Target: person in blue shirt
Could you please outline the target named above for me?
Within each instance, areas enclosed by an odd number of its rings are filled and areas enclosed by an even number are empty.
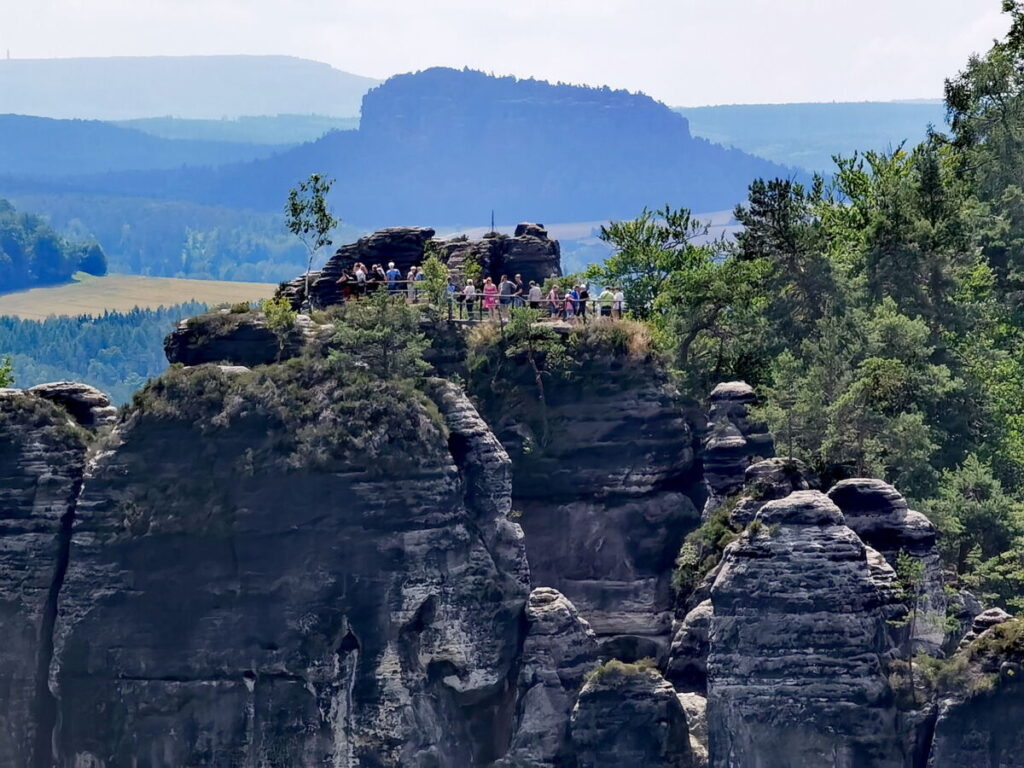
[[[389,267],[386,273],[388,292],[393,295],[398,293],[398,282],[401,278],[401,273],[395,266],[395,262],[389,262],[388,267]]]
[[[572,302],[572,306],[574,314],[579,314],[580,296],[578,286],[573,286],[569,293],[569,297],[571,298]]]

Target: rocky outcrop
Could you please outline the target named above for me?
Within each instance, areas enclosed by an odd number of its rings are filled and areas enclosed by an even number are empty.
[[[1024,768],[1024,685],[1024,629],[1020,621],[1006,621],[1001,612],[992,611],[980,616],[975,628],[981,632],[959,650],[951,663],[959,678],[953,680],[954,688],[941,701],[928,764],[929,768],[944,768],[948,766],[969,766],[981,768]]]
[[[496,234],[473,240],[463,237],[433,241],[441,257],[446,263],[453,278],[459,281],[466,260],[472,258],[482,269],[482,275],[497,279],[505,273],[510,277],[520,273],[526,281],[533,280],[541,281],[553,275],[561,275],[559,242],[550,238],[541,224],[524,223],[517,226],[514,236]],[[340,303],[342,298],[337,281],[345,268],[351,270],[358,261],[370,269],[378,263],[386,270],[392,261],[404,277],[411,267],[421,265],[426,255],[426,249],[436,233],[433,229],[421,227],[396,227],[380,230],[340,248],[321,269],[310,276],[310,290],[313,306],[322,307]],[[303,303],[306,282],[304,274],[283,285],[279,293],[298,307]]]
[[[753,388],[743,382],[725,382],[716,386],[709,397],[709,413],[707,430],[701,455],[708,497],[703,514],[705,518],[729,496],[741,490],[744,484],[746,470],[750,465],[774,456],[774,441],[766,426],[751,420],[749,410],[757,401]]]
[[[723,563],[711,592],[713,614],[710,621],[708,668],[708,722],[711,765],[732,768],[775,768],[800,765],[870,768],[902,765],[901,750],[882,658],[889,649],[880,593],[872,578],[864,544],[844,522],[842,513],[823,493],[801,490],[762,507],[750,528],[726,549]]]
[[[52,402],[64,409],[82,426],[93,429],[111,425],[117,419],[117,409],[111,405],[111,401],[107,395],[95,388],[81,383],[65,381],[41,384],[27,389],[28,393]]]
[[[18,390],[0,390],[0,622],[4,636],[0,656],[0,765],[36,767],[49,766],[51,732],[56,723],[56,708],[47,686],[53,626],[57,613],[57,601],[67,563],[70,533],[84,470],[86,447],[84,431],[75,429],[67,412],[48,400],[68,390],[60,387],[43,389],[50,398]]]
[[[542,224],[522,223],[517,226],[514,237],[503,235],[489,236],[479,240],[455,239],[443,243],[442,248],[453,276],[461,276],[463,266],[468,258],[474,259],[483,269],[483,274],[498,279],[504,274],[510,277],[520,273],[525,281],[535,280],[540,284],[549,277],[561,275],[559,241],[550,239]]]
[[[937,531],[927,517],[920,513],[909,509],[906,500],[896,489],[883,481],[869,478],[855,478],[841,481],[829,491],[829,497],[842,510],[847,524],[867,544],[882,554],[892,567],[897,568],[899,553],[905,553],[921,562],[923,570],[922,596],[918,608],[920,615],[914,624],[914,644],[919,648],[933,654],[939,651],[946,639],[946,617],[947,599],[942,578],[940,557],[936,546]]]
[[[707,659],[709,652],[709,634],[713,612],[712,600],[708,599],[700,603],[686,614],[674,633],[669,655],[666,675],[678,687],[687,691],[706,691],[707,683]]]
[[[961,642],[959,649],[961,651],[966,651],[980,636],[993,627],[1011,621],[1013,617],[1005,611],[999,608],[992,608],[979,613],[974,619],[970,629]]]
[[[730,511],[730,521],[736,528],[743,528],[753,520],[757,513],[768,501],[784,498],[794,491],[820,489],[820,482],[815,473],[802,462],[796,459],[772,458],[748,466],[744,472],[743,494]]]
[[[507,749],[514,692],[509,684],[520,645],[520,618],[526,598],[521,543],[515,526],[496,524],[510,505],[500,484],[490,497],[469,489],[484,472],[499,480],[509,467],[500,450],[475,431],[472,409],[465,402],[447,404],[451,432],[464,436],[465,449],[450,449],[444,430],[416,399],[401,403],[407,427],[385,426],[379,437],[352,435],[364,448],[386,452],[366,463],[343,450],[344,432],[300,465],[281,460],[282,446],[331,421],[332,383],[305,380],[288,409],[287,432],[278,420],[283,409],[266,403],[271,380],[256,372],[224,372],[201,367],[170,372],[166,383],[150,388],[116,433],[116,444],[95,464],[79,503],[56,629],[50,684],[58,708],[57,763],[71,766],[369,766],[486,765]],[[391,454],[403,469],[381,466]],[[275,391],[291,391],[281,379]],[[382,383],[380,396],[393,401]]]
[[[281,339],[267,327],[263,313],[233,313],[225,309],[184,320],[164,340],[165,353],[170,363],[191,366],[212,363],[235,364],[248,367],[269,364],[297,356],[307,341],[329,331],[329,327],[316,326],[306,314],[296,317],[293,330]]]
[[[598,670],[584,686],[572,715],[571,731],[579,768],[619,768],[623,766],[643,766],[647,768],[691,768],[694,764],[687,724],[686,713],[673,688],[657,671],[613,661]]]
[[[498,763],[499,768],[553,768],[572,764],[573,750],[569,740],[570,716],[587,674],[596,664],[598,647],[596,638],[586,621],[580,617],[572,603],[557,591],[549,588],[537,588],[531,594],[526,609],[527,632],[521,656],[513,737],[508,755]]]

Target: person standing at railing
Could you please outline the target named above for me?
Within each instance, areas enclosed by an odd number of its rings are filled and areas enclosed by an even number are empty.
[[[388,292],[391,296],[397,294],[399,290],[398,284],[401,277],[401,273],[396,267],[394,262],[389,262],[387,271],[385,274],[387,284]]]
[[[340,276],[336,282],[338,284],[341,294],[343,303],[348,303],[351,296],[353,279],[347,268],[343,268]]]
[[[590,297],[587,284],[583,283],[578,288],[579,301],[578,304],[578,315],[582,322],[586,323],[587,313],[587,307]]]
[[[542,294],[541,288],[536,281],[531,280],[529,284],[529,289],[527,294],[530,310],[536,310],[540,309]]]
[[[354,274],[356,285],[356,293],[357,297],[362,297],[366,295],[367,281],[367,273],[365,265],[359,262],[355,263],[355,270]]]
[[[466,309],[468,319],[472,320],[472,314],[477,293],[475,284],[471,280],[467,280],[467,283],[463,289],[462,294]]]
[[[372,269],[372,271],[368,281],[368,289],[371,293],[382,288],[387,284],[388,280],[387,276],[383,268],[380,264],[375,264]]]
[[[600,313],[601,317],[611,317],[612,311],[612,306],[615,300],[612,291],[606,286],[598,298],[598,302],[600,309]]]
[[[515,290],[513,294],[513,306],[517,308],[523,307],[525,303],[526,293],[526,288],[521,274],[516,274],[513,281],[514,282]]]
[[[614,294],[613,313],[613,317],[616,319],[621,319],[623,311],[625,307],[625,298],[624,293],[621,287],[617,287]]]
[[[416,267],[414,266],[409,269],[406,275],[405,288],[408,303],[415,303],[416,298],[415,283]]]
[[[547,295],[548,306],[550,318],[553,319],[559,315],[560,311],[560,304],[559,287],[557,284],[553,284]]]
[[[414,302],[418,302],[423,291],[423,287],[419,284],[426,279],[426,275],[422,268],[416,266],[415,270],[414,281]]]
[[[491,277],[485,278],[483,291],[484,295],[483,304],[484,308],[487,309],[489,319],[497,319],[498,295],[498,288],[493,282]]]
[[[512,303],[516,288],[515,284],[509,280],[506,275],[502,275],[500,283],[498,287],[499,301],[499,317],[505,319],[508,315]]]
[[[575,300],[573,296],[573,291],[570,289],[565,293],[563,301],[564,311],[564,317],[567,323],[573,323],[575,315]]]

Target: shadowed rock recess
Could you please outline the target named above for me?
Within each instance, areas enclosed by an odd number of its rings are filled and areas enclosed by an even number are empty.
[[[892,487],[874,479],[847,479],[823,494],[811,469],[790,459],[772,459],[772,436],[747,415],[755,392],[741,381],[722,384],[703,405],[682,398],[654,354],[610,353],[597,330],[570,341],[581,358],[571,377],[549,380],[542,440],[526,364],[501,355],[505,388],[464,386],[456,379],[388,380],[323,355],[332,326],[301,317],[284,341],[269,335],[259,312],[217,311],[181,325],[165,342],[175,365],[117,414],[102,393],[67,381],[0,393],[0,765],[34,768],[787,768],[1024,768],[1024,625],[962,593],[949,621],[933,526]],[[443,245],[449,263],[470,248],[537,270],[557,269],[557,247],[537,225],[524,225],[514,238]],[[340,250],[337,259],[419,259],[432,230],[388,230]],[[919,621],[912,638],[895,569],[903,552],[925,566]],[[469,372],[470,330],[454,325],[443,370]],[[675,579],[688,546],[711,527],[710,553],[690,579]],[[918,651],[948,660],[915,661],[917,685],[907,684],[907,658]]]

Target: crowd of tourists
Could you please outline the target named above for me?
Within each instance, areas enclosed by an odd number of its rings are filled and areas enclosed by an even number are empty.
[[[519,273],[510,278],[503,274],[497,283],[489,276],[480,281],[466,280],[460,287],[450,275],[447,281],[447,294],[453,317],[460,319],[474,319],[507,320],[511,309],[525,307],[545,312],[551,320],[563,320],[570,323],[586,322],[589,317],[622,318],[625,308],[625,296],[621,287],[605,286],[595,297],[586,283],[561,285],[555,278],[546,290],[535,280],[525,281]],[[364,263],[356,262],[351,269],[344,268],[337,282],[344,302],[386,289],[388,295],[404,295],[410,303],[417,303],[425,294],[423,282],[427,278],[420,267],[412,266],[404,276],[393,262],[389,262],[386,270],[378,263],[368,269]]]

